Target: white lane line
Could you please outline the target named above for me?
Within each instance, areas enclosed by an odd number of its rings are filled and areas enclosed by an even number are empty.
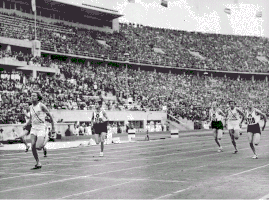
[[[123,143],[122,142],[121,146],[117,146],[117,147],[110,149],[112,150],[121,149],[125,149],[127,147],[132,147],[135,145],[133,144],[137,144],[136,147],[142,147],[146,145],[140,145],[140,143]],[[51,149],[50,152],[56,152],[60,150],[61,151],[67,151],[71,149],[78,150],[78,151],[71,153],[80,153],[81,147],[77,146],[77,147],[70,148],[56,149]],[[0,155],[0,157],[15,156],[17,156],[19,154],[25,154],[25,152],[20,152],[16,153],[12,153],[8,154]],[[151,141],[152,145],[147,145],[150,146],[154,146],[153,142],[154,143],[155,143],[159,142],[162,143],[164,140],[153,140],[155,141]],[[59,155],[70,154],[70,152],[66,152],[68,153],[64,153],[50,154],[53,155]],[[80,140],[78,141],[74,141],[77,142],[84,142],[89,140]],[[173,141],[171,140],[165,140],[167,141],[171,143]],[[186,142],[188,139],[190,138],[186,138]],[[204,137],[208,137],[210,136],[206,136]],[[131,145],[128,145],[129,144]]]
[[[107,180],[112,180],[117,181],[115,180],[130,181],[143,181],[154,182],[158,182],[175,183],[184,183],[189,181],[170,180],[155,179],[147,178],[115,178],[103,177],[95,176],[91,176],[89,177],[85,177],[85,179],[90,179]],[[44,175],[58,176],[71,177],[75,177],[75,175],[68,175],[52,174],[46,174]]]
[[[176,191],[162,196],[156,198],[153,200],[158,199],[167,198],[167,197],[180,193],[190,189],[191,187],[190,185],[190,187]]]
[[[89,155],[77,155],[75,156],[65,157],[49,158],[49,161],[57,160],[57,161],[62,158],[66,159],[66,158],[70,159],[71,158],[83,157],[89,157]],[[180,144],[180,147],[184,145],[196,144],[199,143],[203,142],[205,143],[200,145],[208,145],[212,143],[212,141],[210,140],[204,140],[206,141],[193,142]],[[154,152],[158,152],[167,151],[166,147],[173,146],[176,144],[170,144],[168,145],[163,145],[164,150],[155,151],[153,150]],[[126,155],[122,154],[119,156],[122,157],[133,155],[137,155],[143,152],[139,152],[137,153],[130,153]],[[159,148],[159,146],[155,146],[157,145],[147,148],[141,148],[137,151],[145,149]],[[123,152],[124,150],[119,150],[121,151],[114,151],[105,153],[108,154],[113,154],[113,155],[117,152]],[[3,166],[8,165],[8,166],[13,164],[14,165],[18,164],[16,163],[5,163],[7,164],[2,164]],[[83,161],[72,161],[75,162],[85,162]],[[125,150],[125,151],[130,151],[133,149],[127,149],[129,150]],[[229,141],[228,138],[226,142],[228,142]],[[90,162],[95,162],[93,161],[87,161]],[[182,148],[180,149],[184,149],[186,148]],[[117,159],[119,159],[118,156]],[[243,142],[242,139],[241,141]],[[264,141],[266,141],[265,139]],[[18,157],[17,159],[19,159]],[[11,160],[10,158],[9,160]]]
[[[254,168],[253,168],[249,170],[248,170],[238,173],[227,176],[228,177],[236,176],[244,173],[252,171],[258,169],[263,168],[269,166],[269,164],[261,166]]]
[[[178,162],[188,160],[195,159],[208,156],[211,156],[215,154],[220,154],[216,152],[213,152],[215,153],[205,155],[188,158],[176,160],[163,162],[159,163],[150,164],[146,165],[138,166],[127,168],[116,170],[107,171],[99,173],[89,175],[85,176],[79,176],[65,179],[48,182],[32,185],[25,186],[23,187],[13,188],[5,190],[0,191],[0,193],[8,192],[18,190],[34,187],[41,186],[49,184],[62,182],[69,181],[77,179],[100,175],[107,174],[115,172],[128,171],[134,169],[136,169],[148,167],[165,164],[170,163]],[[78,168],[74,169],[76,170],[80,169]],[[163,155],[161,156],[165,156],[167,155]],[[202,150],[197,150],[200,151]],[[135,159],[138,160],[140,159]],[[71,170],[70,168],[69,171]]]
[[[220,177],[218,177],[222,179],[231,177],[246,173],[257,169],[263,168],[269,166],[269,164],[268,164],[266,165],[265,165],[257,167],[247,170],[237,173],[227,176]],[[192,188],[192,186],[187,187],[189,188],[182,189],[175,192],[170,193],[159,197],[155,198],[156,199],[166,198],[176,194],[179,193],[183,192]]]
[[[91,167],[100,166],[108,165],[112,164],[123,163],[127,163],[132,161],[145,160],[151,159],[153,158],[164,157],[172,155],[180,155],[189,153],[198,152],[204,151],[212,149],[216,149],[213,147],[214,148],[210,147],[212,148],[206,148],[202,149],[204,148],[197,150],[189,151],[179,152],[167,154],[158,155],[154,156],[150,156],[150,155],[146,157],[141,158],[127,159],[114,162],[109,162],[101,164],[91,165]],[[248,147],[247,148],[239,149],[241,150],[245,150],[250,148]],[[262,146],[259,147],[264,147],[269,146],[269,145],[264,145]],[[222,147],[227,147],[231,145],[226,145],[228,146],[224,146]],[[97,162],[95,161],[87,161],[90,162]],[[224,153],[228,153],[226,152],[222,152],[222,154]],[[177,161],[172,161],[175,162]],[[78,169],[77,167],[76,169]]]
[[[138,151],[141,150],[146,149],[157,148],[158,146],[156,148],[156,144],[148,145],[142,144],[144,145],[131,145],[123,147],[123,146],[121,147],[109,149],[109,151],[113,150],[117,150],[119,151],[112,151],[115,152],[122,152],[134,150]],[[89,153],[97,151],[95,149],[91,149],[87,151],[81,151],[81,148],[79,152],[79,150],[75,152],[58,153],[54,154],[48,154],[51,155],[67,155],[67,157],[59,157],[62,158],[67,158],[70,154],[85,153]],[[30,158],[33,156],[28,156],[29,155],[25,156],[17,156],[14,158],[0,159],[3,160],[18,160],[24,158]],[[170,140],[172,141],[169,141],[168,145],[164,144],[161,145],[165,146],[171,146],[175,145],[174,140]],[[200,143],[203,141],[209,141],[207,140],[201,140],[201,141],[186,143],[182,143],[184,144],[191,144]],[[72,157],[82,156],[84,155],[76,155]],[[99,146],[93,146],[94,148]],[[208,137],[213,137],[211,136],[205,136]],[[145,147],[143,148],[138,148],[140,147]],[[123,149],[124,150],[119,150],[121,149]],[[136,143],[131,143],[134,144]],[[182,140],[180,141],[182,142]],[[129,148],[130,147],[132,148]]]
[[[269,200],[269,192],[268,194],[258,199],[261,200]]]
[[[1,177],[0,181],[9,179],[18,178],[26,176],[39,175],[46,175],[46,173],[50,173],[55,171],[49,171],[47,172],[33,173],[29,173],[25,174],[25,173],[22,175],[10,177],[2,178]]]
[[[52,164],[47,164],[42,166],[42,167],[45,166],[73,166],[73,164],[63,163],[50,163]],[[26,166],[28,167],[22,167],[14,169],[14,170],[23,169],[28,169],[32,167],[30,166]],[[6,171],[0,171],[0,173],[6,174],[4,173],[13,174],[13,172],[10,173],[8,170]],[[5,167],[2,169],[0,169],[1,170],[11,169],[9,168],[11,167]],[[18,174],[20,174],[19,172]],[[23,174],[25,174],[24,172]],[[1,178],[0,180],[1,182]]]
[[[127,159],[115,162],[111,162],[94,165],[91,165],[91,167],[102,166],[110,164],[123,163],[127,163],[131,161],[145,160],[148,159],[156,158],[160,157],[164,157],[172,155],[179,155],[189,153],[197,152],[213,149],[215,149],[215,147],[211,148],[207,148],[191,151],[179,152],[167,154],[165,154],[154,156],[149,155],[148,157],[138,158],[131,159]],[[26,167],[22,167],[20,168],[16,168],[16,170],[21,169],[27,169]],[[78,168],[82,168],[85,166],[80,167],[76,168],[76,171]],[[229,145],[225,146],[222,147],[224,147],[231,146]],[[70,165],[70,163],[65,163],[68,165]],[[52,164],[46,164],[49,165],[54,165]],[[140,154],[140,153],[141,152],[137,153]],[[237,144],[240,145],[242,144]],[[247,149],[249,148],[244,148]],[[133,154],[136,155],[138,154]],[[94,162],[96,161],[91,161]],[[266,144],[265,146],[267,146]]]
[[[133,148],[129,148],[124,150],[112,151],[109,149],[106,154],[115,154],[117,152],[134,151],[138,151],[158,148],[160,147],[155,145],[157,144],[150,146],[151,147],[143,145],[142,147],[146,147],[144,148],[137,148],[135,145]],[[66,155],[68,156],[64,157],[50,158],[50,160],[59,160],[61,158],[77,158],[78,156],[81,157],[89,157],[89,155],[78,155],[70,156]],[[179,145],[186,145],[195,144],[203,142],[209,143],[211,144],[211,141],[207,140],[203,141],[201,141],[195,142],[183,143]],[[15,160],[19,160],[23,158],[21,157],[17,157],[19,158],[5,159],[0,159],[3,160],[11,160],[9,161]],[[171,144],[167,144],[169,145],[163,144],[162,147],[164,148],[175,145],[175,143]],[[77,152],[80,153],[91,153],[91,151],[84,151],[82,152]],[[16,163],[12,163],[8,163],[2,165],[18,164]],[[54,155],[62,155],[61,153],[59,154],[49,154],[49,156]],[[138,154],[136,153],[132,153],[133,155]],[[27,156],[30,158],[32,158],[32,156]],[[96,150],[93,150],[93,152],[96,152]],[[65,153],[63,154],[67,154],[69,153]],[[166,150],[165,148],[164,150]],[[130,155],[129,153],[128,155]]]
[[[119,186],[133,182],[135,181],[129,181],[121,183],[108,186],[95,189],[83,192],[70,195],[62,197],[59,199],[63,199],[71,197],[78,196],[84,194],[86,194],[102,190],[114,187]]]
[[[122,183],[109,186],[100,188],[87,191],[83,192],[70,195],[59,198],[61,199],[77,196],[83,195],[89,193],[95,192],[101,190],[113,187],[121,185],[126,184],[137,181],[141,181],[156,182],[163,182],[174,183],[187,182],[185,181],[176,181],[170,180],[172,181],[167,180],[163,180],[147,179],[121,179],[123,178],[118,179],[114,178],[115,179],[108,178],[104,178],[96,177],[94,178],[109,180],[129,180],[126,182]],[[91,177],[89,178],[93,178],[95,177]]]
[[[164,164],[171,163],[169,162],[162,162],[160,163],[150,164],[146,165],[133,167],[129,168],[127,168],[116,170],[109,171],[93,174],[85,176],[75,176],[77,177],[68,178],[60,180],[51,181],[43,183],[31,185],[21,187],[13,188],[5,190],[0,191],[0,193],[2,193],[19,190],[34,187],[41,186],[49,184],[62,182],[69,181],[77,179],[79,179],[94,176],[106,174],[116,172],[127,171],[129,170],[142,168],[147,167]],[[171,161],[173,162],[177,162],[185,160],[195,159],[201,157],[210,156],[218,153],[214,153],[212,154],[200,156],[184,159],[179,160],[175,161]],[[74,169],[77,170],[79,169]]]

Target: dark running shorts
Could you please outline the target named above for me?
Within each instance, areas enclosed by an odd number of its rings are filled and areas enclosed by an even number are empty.
[[[23,127],[23,130],[27,130],[29,133],[31,130],[31,125],[27,125]]]
[[[247,127],[247,132],[256,133],[260,133],[261,135],[261,131],[259,123],[255,123],[257,124],[249,125]]]
[[[101,134],[103,132],[107,133],[107,122],[103,122],[101,123],[97,123],[93,125],[93,133],[96,134]]]
[[[223,126],[222,121],[212,121],[211,126],[212,129],[219,129],[223,130]]]

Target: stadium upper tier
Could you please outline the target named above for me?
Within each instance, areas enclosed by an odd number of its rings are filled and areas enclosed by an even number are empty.
[[[130,24],[120,24],[120,31],[112,34],[93,30],[85,30],[60,24],[52,24],[41,22],[37,22],[37,39],[41,41],[41,49],[61,53],[88,56],[101,55],[112,60],[123,60],[128,53],[130,57],[130,62],[187,68],[193,68],[217,70],[229,71],[252,72],[269,72],[269,43],[268,38],[253,37],[245,36],[223,35],[181,31],[140,26],[134,26]],[[32,40],[34,36],[34,23],[32,19],[27,19],[16,15],[10,16],[4,13],[0,14],[1,24],[1,36],[20,39],[27,39]]]

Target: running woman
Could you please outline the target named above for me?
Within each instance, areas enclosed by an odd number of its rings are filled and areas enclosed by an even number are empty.
[[[107,124],[108,118],[105,111],[101,108],[103,103],[102,99],[101,101],[100,99],[97,103],[96,101],[96,109],[93,113],[92,118],[93,130],[93,134],[95,134],[95,140],[96,144],[99,144],[101,141],[101,148],[100,157],[103,157],[104,145],[105,138],[107,133]],[[104,118],[106,118],[107,121],[106,122]]]
[[[42,167],[41,163],[40,163],[37,151],[43,149],[46,144],[48,140],[48,129],[45,123],[45,118],[47,114],[49,116],[52,127],[52,132],[55,132],[54,122],[52,117],[47,108],[44,104],[40,102],[42,99],[40,92],[32,92],[32,104],[30,107],[30,119],[26,125],[27,126],[31,125],[31,129],[30,133],[31,141],[32,152],[34,157],[36,161],[36,164],[33,169],[38,169]],[[37,143],[38,145],[38,149],[37,148]]]
[[[28,151],[30,147],[27,143],[26,140],[26,135],[27,137],[30,133],[31,131],[31,125],[28,125],[23,127],[23,133],[24,131],[22,138],[21,136],[21,141],[25,144],[26,148],[25,152],[29,152]],[[30,119],[30,109],[28,113],[26,112],[24,112],[26,120],[26,125]],[[47,157],[47,150],[45,146],[43,148],[44,157]]]
[[[219,147],[218,152],[222,152],[223,150],[222,145],[221,147],[220,141],[222,137],[223,131],[223,126],[222,119],[225,115],[221,110],[217,104],[217,102],[213,102],[212,105],[212,107],[209,112],[211,128],[213,129],[213,132],[215,140],[218,146]]]
[[[254,109],[253,103],[251,100],[248,104],[248,107],[246,111],[247,130],[248,138],[250,146],[254,154],[253,159],[258,159],[255,148],[253,144],[258,145],[260,141],[261,133],[259,122],[260,121],[260,117],[262,117],[264,121],[264,126],[262,127],[262,131],[264,131],[266,124],[266,115],[259,110],[255,108]]]
[[[238,151],[235,140],[239,139],[239,131],[242,126],[242,122],[244,121],[244,115],[241,110],[236,107],[234,101],[229,101],[229,107],[227,110],[227,119],[226,117],[227,123],[227,128],[229,132],[229,134],[231,138],[232,143],[235,149],[234,153],[235,155]],[[240,119],[240,115],[241,117],[241,122]]]

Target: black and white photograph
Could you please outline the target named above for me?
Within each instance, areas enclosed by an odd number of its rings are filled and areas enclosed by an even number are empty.
[[[269,114],[269,0],[0,0],[0,199],[246,199],[269,200],[269,130],[267,120]]]

